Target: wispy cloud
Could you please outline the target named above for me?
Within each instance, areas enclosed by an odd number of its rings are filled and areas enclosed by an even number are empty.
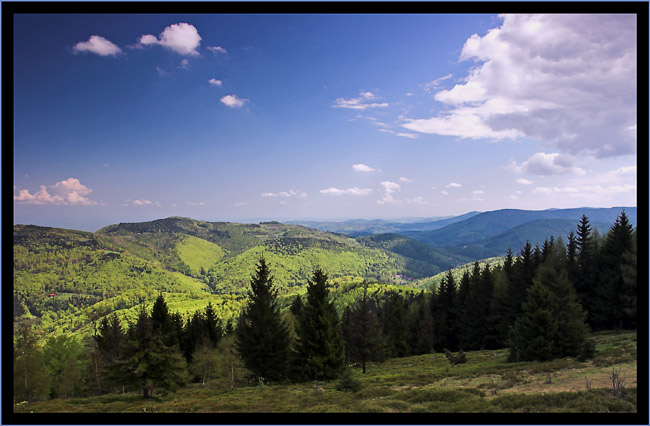
[[[223,82],[220,80],[213,78],[212,78],[207,82],[210,84],[218,87],[222,86]]]
[[[393,204],[400,203],[400,201],[393,198],[392,194],[400,190],[401,186],[397,183],[389,181],[383,181],[380,183],[383,189],[384,193],[383,197],[376,202],[379,204]]]
[[[534,182],[527,179],[521,178],[519,178],[515,180],[517,183],[525,185],[530,185],[534,183]]]
[[[137,199],[133,200],[129,199],[124,202],[124,203],[120,205],[125,207],[129,206],[136,207],[161,207],[161,203],[159,202],[155,202],[145,199]]]
[[[279,192],[277,193],[268,192],[264,193],[261,194],[262,197],[271,197],[292,198],[290,197],[299,198],[306,198],[308,193],[296,191],[292,189],[293,190]]]
[[[431,93],[431,90],[437,88],[440,84],[443,81],[448,79],[452,77],[453,76],[451,73],[436,79],[423,85],[424,89],[427,93]]]
[[[399,181],[405,183],[409,183],[414,182],[413,180],[406,177],[401,177],[400,176]]]
[[[160,34],[158,38],[153,35],[149,34],[141,36],[138,42],[138,47],[156,45],[160,45],[182,55],[195,56],[199,55],[198,49],[202,39],[197,30],[193,25],[186,23],[173,24],[165,28]]]
[[[320,190],[320,194],[331,196],[354,195],[366,195],[370,194],[373,190],[369,188],[361,188],[355,187],[347,189],[340,189],[331,187],[326,189]]]
[[[88,41],[76,43],[73,47],[73,52],[77,53],[82,52],[88,52],[103,56],[115,56],[123,51],[116,45],[103,37],[96,35],[91,35]]]
[[[389,104],[385,102],[370,102],[378,98],[372,93],[370,92],[360,92],[360,97],[356,98],[351,98],[347,99],[343,98],[337,98],[334,102],[333,108],[342,108],[360,110],[365,110],[371,108],[381,108],[388,107]]]

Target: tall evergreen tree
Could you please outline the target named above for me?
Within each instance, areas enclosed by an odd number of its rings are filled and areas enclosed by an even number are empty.
[[[287,378],[287,361],[290,342],[289,328],[280,313],[277,301],[277,291],[274,287],[273,280],[265,260],[260,258],[255,274],[251,278],[251,289],[248,295],[249,300],[240,317],[235,331],[236,345],[246,368],[256,376],[273,381],[279,381]]]
[[[142,304],[137,321],[129,327],[122,350],[116,364],[122,374],[123,379],[126,385],[138,388],[145,399],[150,398],[156,390],[163,395],[175,391],[187,381],[187,364],[176,344],[169,346],[165,343],[172,340],[169,335],[163,333],[161,323],[154,321]],[[166,303],[164,307],[159,305],[156,312],[160,313],[159,309],[166,310]]]
[[[597,282],[597,273],[596,248],[592,233],[592,229],[587,216],[583,214],[577,227],[576,236],[576,245],[578,250],[575,279],[574,284],[578,298],[583,307],[588,313],[587,319],[589,324],[593,327],[594,323],[593,315],[594,305],[595,289]]]
[[[625,285],[622,270],[625,253],[633,252],[632,244],[633,228],[627,216],[623,210],[606,236],[599,258],[599,274],[592,308],[595,327],[599,329],[618,328],[631,328],[636,319],[631,317],[625,312],[630,310],[625,301],[636,293],[636,289]]]
[[[311,380],[326,380],[336,377],[343,366],[344,360],[343,342],[339,332],[338,316],[333,304],[329,299],[329,287],[326,274],[318,267],[314,272],[312,279],[308,280],[307,299],[298,318],[297,337],[297,355],[302,365],[303,378]]]
[[[554,314],[554,307],[553,295],[549,288],[537,280],[526,292],[526,298],[522,305],[522,314],[515,322],[509,337],[510,354],[508,359],[514,362],[538,360],[543,361],[552,359],[555,352],[554,343],[557,333],[557,320]]]
[[[363,294],[362,298],[358,300],[354,307],[350,312],[349,321],[350,328],[346,334],[349,338],[346,344],[349,350],[350,358],[361,362],[362,366],[362,372],[366,373],[366,365],[367,361],[380,361],[386,358],[386,348],[374,304],[369,297],[367,293],[368,284],[364,280],[363,285]]]
[[[389,353],[391,357],[403,357],[409,355],[409,349],[407,337],[408,330],[406,306],[405,300],[397,292],[391,291],[384,294],[386,296],[383,307],[382,323],[384,336],[386,337]]]
[[[434,314],[433,318],[435,331],[434,349],[439,352],[445,349],[456,352],[458,348],[458,319],[457,290],[454,278],[450,269],[440,283],[435,301]]]

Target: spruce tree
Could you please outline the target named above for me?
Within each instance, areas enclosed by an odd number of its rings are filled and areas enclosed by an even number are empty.
[[[458,317],[457,294],[456,284],[450,268],[445,277],[441,280],[435,300],[437,302],[434,311],[434,324],[435,330],[434,349],[439,352],[445,349],[456,352],[458,348]]]
[[[364,280],[363,285],[363,297],[357,301],[353,309],[350,311],[349,322],[350,327],[346,336],[350,339],[346,341],[351,359],[361,362],[362,366],[362,372],[366,374],[366,363],[369,361],[380,361],[385,358],[386,350],[384,340],[374,304],[370,299],[367,293],[368,284]]]
[[[382,319],[383,331],[387,340],[388,350],[391,357],[403,357],[409,355],[409,347],[407,337],[408,330],[406,306],[405,300],[397,292],[391,291],[385,294],[386,298],[384,302]]]
[[[556,337],[558,325],[553,308],[554,304],[553,295],[549,288],[537,280],[526,292],[525,300],[522,304],[522,314],[515,322],[509,337],[509,343],[510,349],[509,360],[513,362],[528,361],[544,361],[552,359],[555,353],[554,341]]]
[[[339,332],[339,321],[334,305],[329,299],[329,291],[326,274],[318,267],[314,272],[312,279],[308,280],[307,299],[299,315],[296,331],[297,337],[297,355],[302,366],[303,379],[312,380],[326,380],[336,377],[343,366],[344,360],[343,342]]]
[[[260,258],[255,274],[251,278],[251,289],[248,294],[248,301],[239,319],[235,332],[236,345],[246,368],[252,372],[256,377],[272,381],[281,381],[287,377],[287,359],[289,354],[290,336],[288,326],[281,315],[277,300],[277,291],[273,284],[273,280],[265,260]]]
[[[576,231],[576,244],[578,251],[576,263],[576,270],[574,284],[578,298],[583,307],[587,312],[587,320],[590,325],[594,326],[594,321],[593,316],[595,297],[595,288],[597,284],[597,279],[598,269],[596,258],[596,247],[593,239],[591,226],[586,215],[583,214]]]
[[[632,244],[633,228],[623,210],[606,236],[599,254],[599,272],[596,290],[594,296],[592,311],[595,327],[599,329],[622,328],[630,328],[635,319],[625,313],[631,308],[625,301],[636,293],[636,289],[625,285],[622,270],[625,261],[623,255],[632,251]]]

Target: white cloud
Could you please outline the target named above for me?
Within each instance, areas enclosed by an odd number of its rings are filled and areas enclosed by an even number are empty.
[[[460,59],[477,62],[465,80],[452,88],[437,93],[434,99],[451,107],[431,118],[407,119],[403,127],[419,132],[471,138],[503,139],[523,136],[538,139],[554,146],[560,151],[574,154],[586,150],[599,158],[636,153],[637,51],[636,40],[637,29],[636,16],[632,14],[607,14],[593,15],[579,14],[527,15],[502,15],[503,23],[483,36],[475,34],[468,39],[462,49]]]
[[[371,167],[361,163],[357,164],[354,164],[352,167],[354,171],[363,172],[373,172],[377,171],[377,170]]]
[[[189,202],[187,203],[191,206],[204,206],[205,204],[205,202]]]
[[[462,187],[462,185],[458,183],[454,182],[452,182],[447,185],[446,184],[446,188],[457,188]]]
[[[242,99],[238,97],[235,95],[226,95],[221,98],[220,101],[227,106],[231,108],[238,108],[242,107],[245,103],[249,101],[248,99]]]
[[[396,136],[409,138],[414,139],[418,137],[418,135],[417,134],[402,132],[398,132],[400,133],[394,133]]]
[[[240,207],[248,205],[248,203],[246,202],[238,202],[234,203],[235,208],[236,207]]]
[[[389,181],[382,181],[380,183],[384,191],[383,197],[377,201],[378,204],[397,203],[401,201],[393,199],[392,194],[395,192],[400,190],[401,186],[397,183]]]
[[[226,54],[227,52],[227,50],[219,46],[208,46],[207,49],[215,54]]]
[[[406,199],[406,202],[409,204],[415,204],[424,205],[428,203],[423,199],[423,197],[422,196],[418,196],[418,197],[410,199]]]
[[[516,182],[520,184],[526,185],[530,185],[534,183],[534,182],[527,179],[521,178],[517,179],[516,178]]]
[[[453,76],[451,73],[444,76],[434,80],[425,84],[424,85],[424,90],[428,93],[430,93],[432,89],[434,89],[438,87],[441,82],[452,77]]]
[[[260,195],[263,197],[275,197],[288,198],[292,197],[299,198],[306,198],[307,194],[304,192],[299,192],[294,190],[290,190],[288,191],[284,191],[276,193],[269,192],[263,193]]]
[[[182,61],[181,59],[180,65],[179,67],[183,69],[188,69],[189,67],[189,61],[187,59],[183,59]]]
[[[450,194],[445,190],[443,190],[442,192],[441,190],[441,194],[447,196]]]
[[[212,78],[207,82],[210,84],[218,87],[222,86],[223,82],[220,80],[214,79],[216,78]]]
[[[388,106],[389,104],[384,102],[378,103],[367,102],[371,100],[377,99],[375,95],[370,92],[360,92],[360,97],[347,99],[343,98],[337,98],[334,102],[333,108],[342,108],[360,110],[365,110],[369,108],[383,108]]]
[[[401,177],[399,178],[400,182],[408,183],[413,182],[414,182],[413,180],[406,177]]]
[[[369,188],[361,188],[355,187],[347,189],[340,189],[331,187],[326,189],[320,190],[320,193],[324,195],[334,196],[351,195],[367,195],[373,191]]]
[[[19,195],[14,197],[14,201],[23,204],[30,204],[43,205],[47,204],[66,205],[80,205],[85,206],[98,205],[98,203],[85,197],[93,191],[93,190],[81,184],[79,180],[75,178],[69,178],[56,183],[48,188],[55,194],[49,194],[47,186],[41,185],[39,191],[32,195],[28,190],[24,189],[19,191]]]
[[[199,55],[198,49],[202,38],[198,33],[197,29],[193,25],[186,23],[173,24],[165,28],[158,38],[150,34],[141,36],[138,43],[139,46],[160,45],[182,55],[197,56]]]
[[[544,176],[565,174],[582,175],[586,173],[582,168],[576,167],[572,156],[566,154],[554,153],[547,154],[541,152],[535,154],[525,161],[520,166],[513,162],[507,167],[517,173],[524,173],[534,175],[540,175]]]
[[[80,52],[89,52],[94,53],[101,56],[114,56],[121,53],[121,49],[116,45],[110,41],[98,35],[94,35],[90,36],[89,40],[85,42],[78,42],[73,46],[73,50],[75,53]]]
[[[473,193],[472,194],[478,195],[486,193],[482,190],[475,190],[471,192]]]
[[[159,202],[153,202],[149,200],[145,199],[139,199],[133,200],[129,199],[124,203],[120,205],[122,206],[145,207],[161,207],[161,203]]]

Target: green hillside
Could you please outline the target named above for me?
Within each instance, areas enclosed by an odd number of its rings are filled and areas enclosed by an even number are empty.
[[[334,285],[338,307],[351,300],[347,292],[356,291],[356,286],[364,279],[398,284],[400,275],[423,278],[440,272],[439,266],[377,247],[368,247],[351,238],[302,227],[271,222],[256,224],[213,223],[184,218],[170,218],[149,222],[112,225],[94,233],[54,228],[18,225],[14,227],[14,319],[17,324],[24,321],[32,322],[43,334],[71,332],[87,335],[92,332],[93,322],[113,311],[126,318],[135,318],[138,304],[142,302],[151,303],[160,291],[164,293],[170,308],[183,314],[204,308],[210,301],[224,321],[236,319],[249,290],[250,277],[260,257],[264,257],[270,265],[281,297],[280,301],[283,308],[288,306],[295,295],[303,293],[307,280],[318,265],[326,271]]]

